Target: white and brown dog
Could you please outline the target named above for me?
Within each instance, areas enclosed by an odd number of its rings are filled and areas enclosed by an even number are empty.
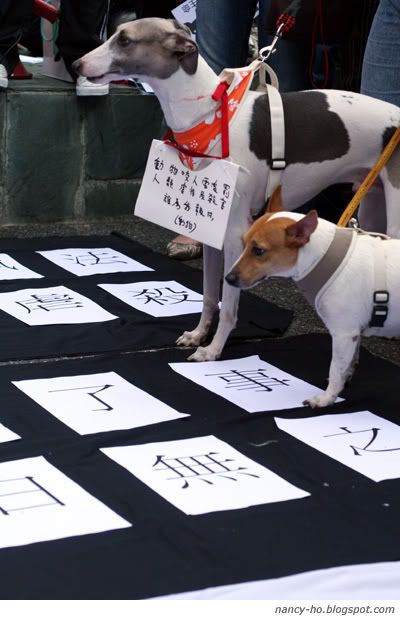
[[[244,251],[226,278],[230,285],[246,289],[271,276],[280,276],[292,278],[316,309],[332,336],[332,353],[328,387],[324,393],[303,403],[312,407],[323,407],[333,403],[351,377],[358,359],[358,353],[361,336],[400,336],[400,239],[383,240],[377,237],[358,233],[350,229],[344,229],[317,217],[316,211],[310,211],[306,216],[284,211],[277,211],[263,216],[253,224],[244,237]],[[377,290],[376,261],[381,261],[385,291]],[[279,200],[279,194],[275,193],[273,197]],[[382,327],[370,326],[383,323]]]
[[[400,123],[400,109],[390,104],[349,92],[315,90],[282,94],[285,117],[286,139],[286,167],[282,175],[283,199],[288,210],[293,210],[305,203],[331,184],[341,182],[359,182],[370,168]],[[168,125],[176,132],[183,132],[211,116],[219,105],[210,97],[219,83],[219,78],[200,56],[188,29],[172,19],[149,18],[123,24],[108,41],[76,62],[75,71],[96,83],[107,83],[116,79],[136,77],[150,83],[160,102]],[[252,222],[252,214],[258,213],[264,204],[271,159],[271,143],[268,95],[252,91],[247,94],[230,129],[230,153],[232,161],[241,166],[224,245],[225,274],[242,252],[242,237]],[[184,333],[177,342],[181,345],[198,347],[191,360],[217,360],[236,322],[240,290],[224,282],[220,318],[216,333],[209,346],[198,346],[207,338],[213,315],[218,310],[221,252],[205,246],[204,251],[204,306],[199,324],[193,331]],[[361,225],[368,230],[386,230],[391,236],[400,237],[400,152],[397,152],[381,174],[375,190],[364,202]],[[209,153],[220,155],[218,143]]]

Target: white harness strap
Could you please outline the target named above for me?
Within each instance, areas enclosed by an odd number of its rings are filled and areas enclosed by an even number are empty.
[[[306,297],[308,301],[318,309],[319,302],[327,290],[340,274],[350,259],[358,234],[369,235],[360,229],[353,229],[337,227],[332,241],[326,253],[307,275],[295,282]],[[380,238],[373,246],[374,278],[373,309],[368,327],[383,327],[388,315],[389,293],[387,289],[386,273],[385,238]],[[379,234],[372,233],[370,236],[379,238]]]
[[[283,105],[281,96],[277,88],[267,85],[267,92],[269,100],[270,114],[271,138],[271,165],[267,183],[266,196],[266,203],[269,199],[275,190],[281,183],[282,170],[286,168],[285,153],[285,122]]]

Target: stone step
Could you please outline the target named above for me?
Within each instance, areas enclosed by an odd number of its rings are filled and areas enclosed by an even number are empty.
[[[10,80],[8,90],[0,90],[0,225],[36,222],[69,221],[128,215],[133,212],[152,138],[161,136],[162,114],[158,101],[154,95],[144,93],[132,85],[112,85],[109,96],[76,98],[75,85],[43,76],[35,66],[33,80]]]

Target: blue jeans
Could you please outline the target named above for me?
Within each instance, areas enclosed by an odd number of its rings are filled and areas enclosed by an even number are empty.
[[[368,40],[364,57],[362,72],[361,89],[362,93],[400,106],[400,0],[381,0],[373,21]]]
[[[197,0],[197,40],[201,54],[218,75],[223,68],[244,66],[247,60],[249,35],[257,4],[257,0]],[[310,52],[309,47],[283,38],[278,44],[277,51],[268,61],[277,73],[279,78],[281,91],[300,90],[310,87],[307,73],[309,56]],[[264,27],[270,4],[270,0],[260,0],[259,5],[260,10],[258,31],[260,48],[269,44],[273,38],[264,31]]]

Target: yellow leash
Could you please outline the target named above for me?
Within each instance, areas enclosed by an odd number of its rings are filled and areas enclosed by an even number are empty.
[[[361,201],[371,188],[380,172],[387,163],[396,148],[400,142],[400,127],[396,129],[396,130],[391,139],[369,173],[360,186],[341,216],[337,225],[342,227],[346,227],[350,219],[358,207]]]

